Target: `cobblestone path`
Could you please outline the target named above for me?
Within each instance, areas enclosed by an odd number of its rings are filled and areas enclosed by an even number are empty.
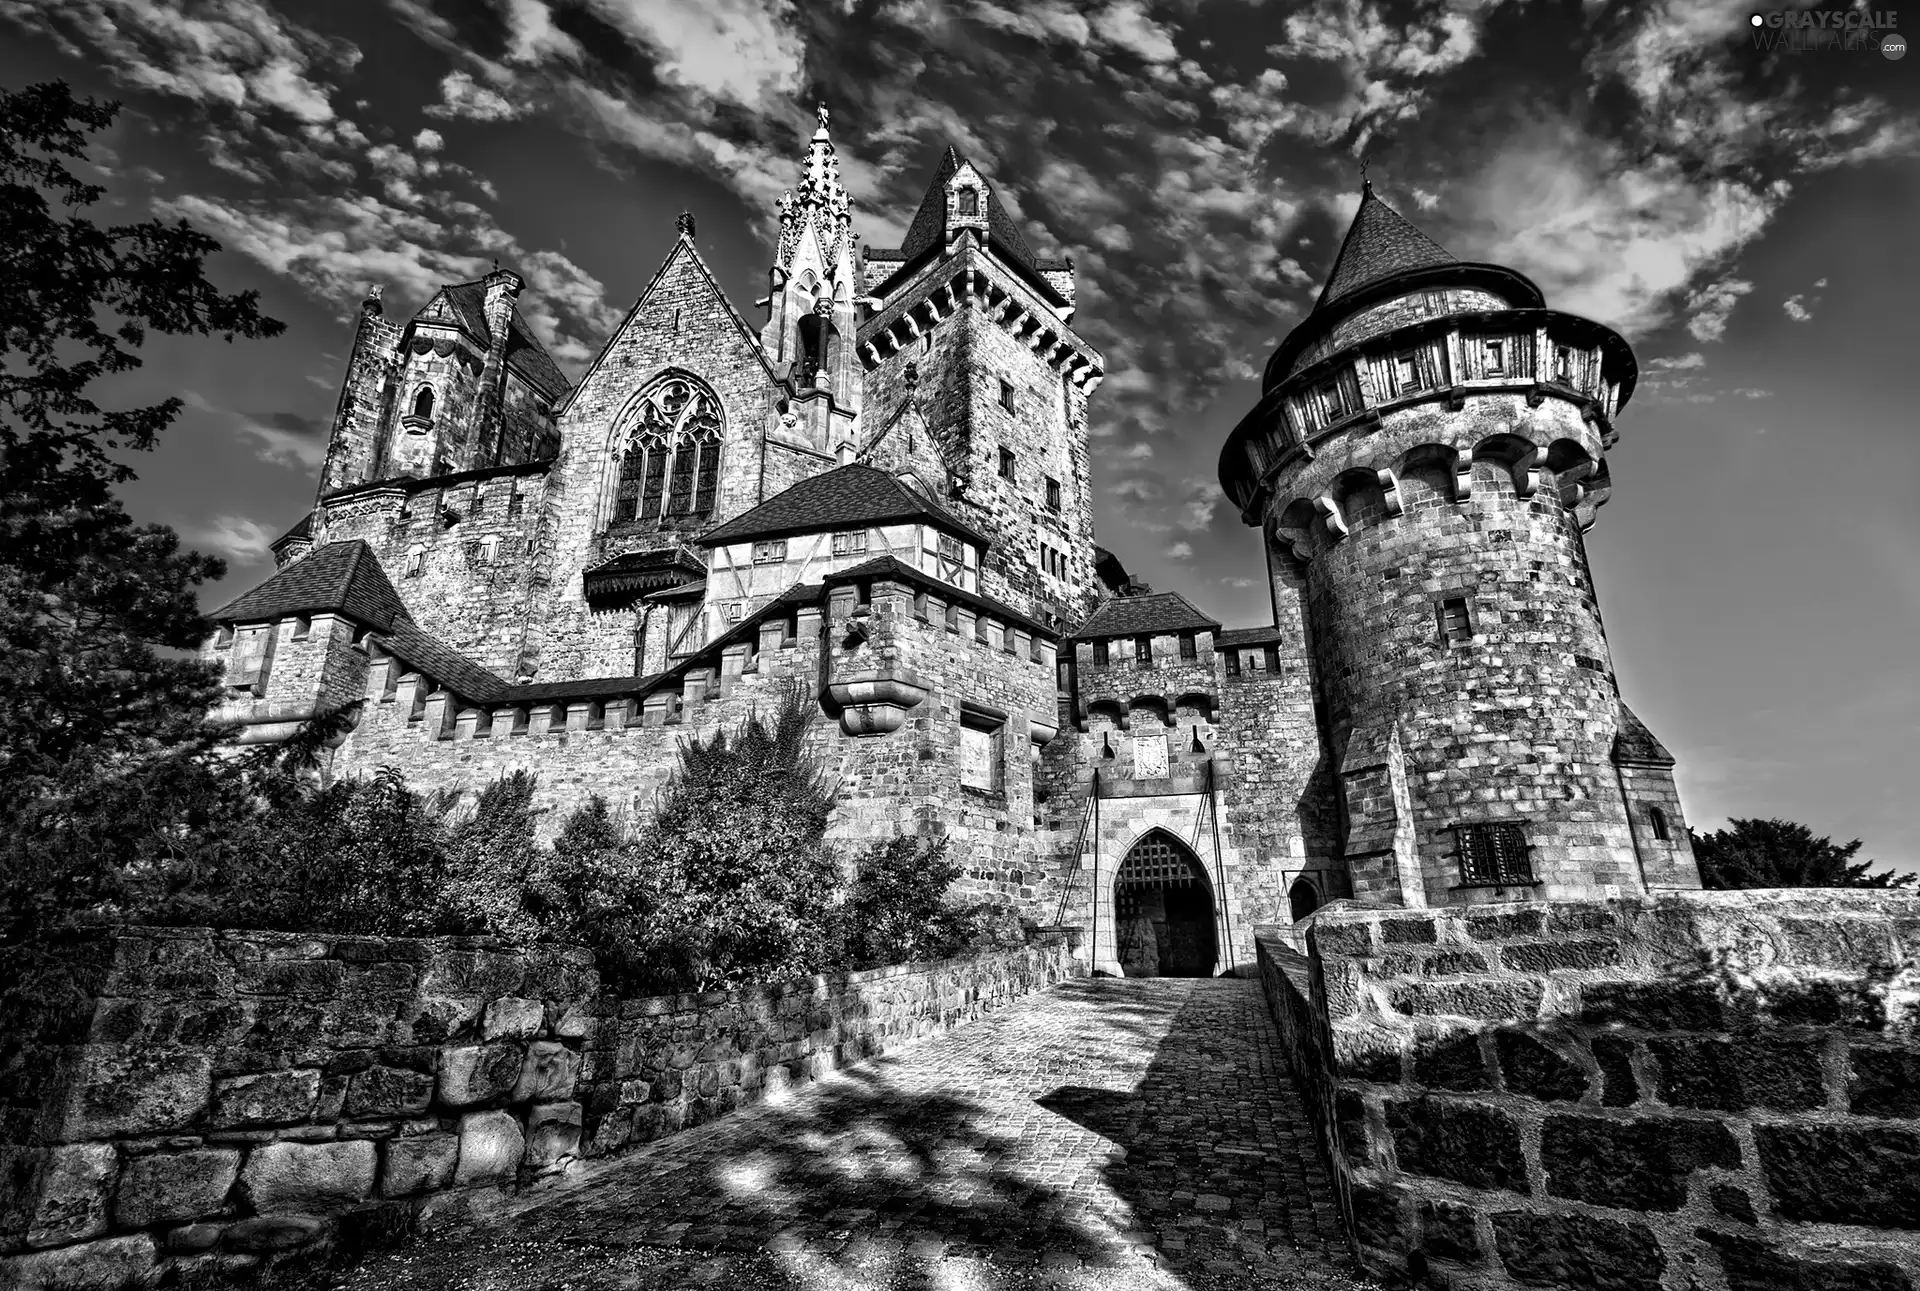
[[[1358,1287],[1301,1101],[1287,1073],[1256,982],[1232,979],[1075,980],[959,1030],[856,1067],[796,1093],[581,1170],[560,1185],[526,1194],[482,1233],[425,1243],[361,1267],[344,1284],[356,1289],[563,1286],[633,1288],[719,1282],[740,1287],[982,1288],[1005,1286],[1325,1289]]]

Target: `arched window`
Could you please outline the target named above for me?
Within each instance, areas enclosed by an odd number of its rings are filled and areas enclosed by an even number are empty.
[[[716,502],[722,426],[719,403],[709,390],[688,378],[675,375],[662,378],[643,394],[624,431],[610,520],[614,524],[710,514]]]
[[[978,212],[978,192],[974,189],[970,187],[958,190],[956,197],[956,214],[963,216],[976,216]]]
[[[1670,827],[1666,813],[1659,806],[1649,806],[1648,813],[1654,837],[1657,841],[1670,841]]]
[[[422,418],[432,418],[434,405],[434,393],[431,387],[423,387],[418,392],[414,402],[413,415]]]

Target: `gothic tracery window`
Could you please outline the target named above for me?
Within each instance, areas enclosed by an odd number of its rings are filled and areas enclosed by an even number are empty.
[[[720,404],[710,392],[687,377],[668,376],[656,382],[643,397],[624,434],[610,521],[615,524],[711,514],[716,500],[721,441]]]

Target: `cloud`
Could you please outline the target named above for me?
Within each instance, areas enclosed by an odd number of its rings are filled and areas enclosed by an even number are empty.
[[[1652,359],[1645,364],[1645,368],[1656,371],[1669,371],[1697,369],[1704,366],[1705,360],[1703,355],[1697,351],[1678,356],[1668,356]]]
[[[270,545],[280,533],[244,516],[220,515],[205,523],[183,529],[182,536],[187,545],[223,557],[236,564],[248,564],[272,559]]]
[[[444,137],[437,131],[429,128],[420,130],[415,136],[412,145],[416,152],[423,154],[437,153],[444,145]]]
[[[254,441],[255,451],[260,460],[309,475],[322,464],[327,446],[328,428],[318,420],[289,412],[273,412],[240,417],[238,428],[241,434]]]
[[[1178,541],[1169,545],[1164,552],[1168,559],[1188,561],[1193,558],[1194,552],[1190,543],[1183,541]]]
[[[423,109],[426,115],[437,119],[488,122],[510,120],[523,115],[524,109],[514,104],[497,91],[478,82],[467,71],[455,70],[444,77],[440,84],[440,101]]]
[[[1787,297],[1782,303],[1783,311],[1790,319],[1799,322],[1805,322],[1811,319],[1813,313],[1804,305],[1804,296],[1798,294]]]
[[[1730,315],[1741,297],[1752,292],[1752,282],[1728,278],[1702,286],[1689,295],[1686,308],[1689,315],[1687,329],[1696,340],[1709,343],[1719,341],[1724,334]]]

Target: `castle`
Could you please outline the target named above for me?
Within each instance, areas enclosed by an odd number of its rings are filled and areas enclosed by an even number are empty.
[[[852,845],[909,832],[951,839],[969,892],[1089,929],[1096,966],[1129,973],[1201,974],[1249,964],[1255,926],[1290,924],[1333,898],[1410,906],[1620,895],[1699,884],[1667,753],[1619,697],[1584,548],[1636,370],[1628,345],[1606,327],[1547,309],[1538,287],[1507,268],[1456,261],[1367,189],[1317,305],[1271,357],[1260,401],[1227,439],[1220,483],[1266,542],[1274,621],[1228,629],[1177,593],[1147,593],[1094,538],[1087,410],[1104,363],[1075,330],[1073,262],[1036,256],[978,168],[948,148],[899,249],[860,245],[823,108],[795,189],[786,195],[758,328],[727,300],[697,250],[693,219],[579,381],[571,385],[516,311],[524,282],[508,269],[442,289],[408,321],[387,319],[377,290],[363,305],[313,509],[274,545],[279,572],[218,611],[206,656],[222,664],[241,743],[279,741],[317,712],[364,700],[329,765],[336,777],[397,765],[417,786],[472,791],[512,769],[535,772],[551,820],[592,793],[639,812],[676,764],[679,739],[733,725],[797,680],[819,699],[817,753],[839,790],[831,837]]]

